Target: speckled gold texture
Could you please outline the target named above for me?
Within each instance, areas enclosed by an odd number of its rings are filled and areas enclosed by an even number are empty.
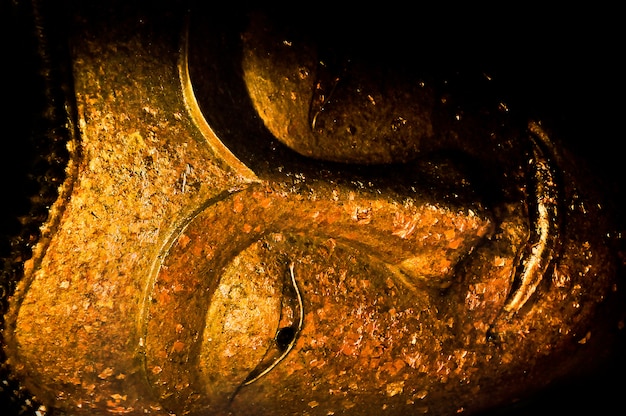
[[[413,90],[402,87],[407,75],[396,83],[379,83],[378,76],[391,76],[356,65],[363,75],[343,85],[345,74],[315,73],[316,55],[306,54],[316,45],[265,32],[257,19],[242,31],[241,78],[256,112],[230,113],[205,92],[218,89],[227,96],[229,86],[203,74],[203,64],[224,59],[203,36],[213,33],[175,6],[163,13],[134,11],[119,19],[119,11],[85,7],[77,9],[71,41],[79,136],[70,145],[71,162],[61,198],[54,204],[52,222],[11,301],[6,330],[8,362],[21,381],[44,403],[72,414],[195,415],[344,415],[473,414],[526,395],[604,351],[610,329],[624,327],[619,314],[603,314],[622,290],[616,275],[619,261],[606,238],[612,231],[600,205],[539,121],[510,124],[503,110],[487,114],[452,110],[425,77],[415,81]],[[243,115],[266,127],[293,160],[262,160],[262,135],[241,138],[248,144],[244,153],[231,149],[227,131],[212,124],[215,114],[235,125],[246,124]],[[481,177],[471,177],[450,158],[429,159],[429,153],[450,148],[493,166],[501,194],[488,202],[477,189]]]

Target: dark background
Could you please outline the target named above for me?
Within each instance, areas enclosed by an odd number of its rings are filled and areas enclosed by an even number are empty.
[[[498,93],[511,109],[546,122],[558,136],[581,160],[581,169],[586,168],[617,214],[620,229],[625,229],[620,215],[626,205],[626,183],[623,164],[624,120],[624,24],[618,19],[621,15],[618,9],[599,5],[580,7],[570,5],[554,10],[545,10],[531,7],[478,10],[474,8],[460,9],[456,6],[433,11],[422,5],[409,9],[385,2],[375,5],[380,9],[337,10],[333,4],[314,3],[303,5],[309,18],[319,23],[320,31],[332,26],[339,34],[342,20],[366,29],[371,40],[382,39],[388,42],[398,36],[405,45],[408,37],[415,47],[401,51],[447,71],[481,70],[495,79]],[[0,0],[0,43],[3,73],[0,83],[4,104],[0,112],[0,192],[3,211],[0,217],[0,255],[3,261],[3,274],[0,278],[0,297],[3,312],[19,271],[7,259],[15,254],[16,243],[28,248],[27,236],[36,234],[37,223],[24,225],[18,221],[18,216],[31,215],[43,222],[45,214],[29,200],[46,186],[45,175],[63,175],[56,164],[63,162],[63,151],[48,143],[46,135],[54,125],[56,115],[41,115],[56,105],[54,88],[50,89],[42,72],[42,65],[55,64],[42,62],[39,48],[42,40],[33,20],[31,2]],[[565,414],[574,415],[603,415],[624,414],[626,407],[623,396],[626,386],[626,360],[622,333],[621,350],[590,374],[564,381],[529,400],[493,412],[488,416]],[[0,413],[7,416],[35,413],[37,402],[28,405],[26,393],[15,394],[17,386],[10,382],[0,385]],[[60,22],[71,14],[71,2],[58,2],[53,6],[47,5],[40,11],[54,15],[47,20],[57,25],[48,32],[52,50],[58,50],[57,59],[63,59],[64,46],[55,47],[54,42],[63,42],[64,27]],[[58,152],[56,160],[42,159],[41,154]],[[0,371],[1,383],[7,375]],[[140,7],[151,7],[149,2]]]

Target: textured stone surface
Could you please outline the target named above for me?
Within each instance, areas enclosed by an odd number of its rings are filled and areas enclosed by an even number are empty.
[[[84,6],[75,10],[71,41],[79,136],[69,143],[70,162],[60,198],[51,209],[51,219],[11,301],[5,334],[8,362],[17,377],[47,406],[76,414],[320,414],[473,414],[523,397],[587,363],[590,356],[602,357],[624,319],[613,303],[623,296],[611,219],[568,155],[541,124],[508,116],[503,102],[484,108],[458,98],[454,90],[427,73],[384,80],[394,74],[358,64],[344,94],[333,95],[334,116],[355,119],[318,135],[315,108],[329,104],[329,93],[318,83],[336,79],[332,73],[307,73],[314,80],[293,78],[295,69],[318,66],[311,41],[299,50],[295,40],[268,35],[254,21],[240,31],[219,31],[231,21],[198,15],[186,22],[183,8],[161,10]],[[264,47],[274,50],[277,44],[294,48],[262,61]],[[399,117],[413,124],[412,131],[386,129]],[[392,134],[377,137],[380,125]],[[419,102],[405,117],[406,104]]]

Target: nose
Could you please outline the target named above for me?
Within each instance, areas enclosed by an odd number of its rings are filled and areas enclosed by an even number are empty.
[[[290,191],[290,185],[278,183],[257,186],[228,195],[206,206],[181,228],[167,248],[146,299],[144,331],[146,373],[159,396],[174,409],[186,408],[190,403],[199,408],[225,407],[240,389],[260,379],[287,355],[299,355],[303,346],[295,344],[302,330],[304,317],[321,293],[330,289],[328,280],[319,279],[316,286],[309,281],[305,289],[298,288],[306,280],[299,276],[298,270],[313,270],[301,264],[303,257],[328,249],[330,243],[352,249],[353,262],[384,265],[376,267],[376,273],[387,277],[379,280],[394,282],[409,293],[419,293],[429,286],[437,288],[452,277],[456,264],[475,248],[492,229],[493,223],[487,213],[466,209],[452,209],[435,205],[415,196],[380,195],[376,192],[314,183],[308,197]],[[356,309],[371,308],[381,301],[373,286],[349,301]],[[326,330],[307,328],[318,337],[335,337],[327,326]],[[408,337],[404,330],[388,336],[393,338]],[[335,325],[341,327],[342,315],[334,315]],[[334,298],[325,302],[338,303]]]

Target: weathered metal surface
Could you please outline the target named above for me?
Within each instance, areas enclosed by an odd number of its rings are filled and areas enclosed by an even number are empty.
[[[12,299],[6,320],[5,349],[12,371],[45,405],[75,414],[398,414],[473,414],[524,396],[579,366],[591,354],[602,354],[615,329],[624,325],[612,302],[623,292],[618,274],[620,263],[608,237],[614,232],[595,195],[541,122],[510,117],[503,105],[485,108],[459,98],[431,72],[394,61],[375,67],[370,55],[348,49],[328,49],[305,29],[265,15],[212,16],[175,6],[162,11],[75,5],[71,42],[79,137],[70,143],[70,162],[60,198],[52,208],[51,222]]]

